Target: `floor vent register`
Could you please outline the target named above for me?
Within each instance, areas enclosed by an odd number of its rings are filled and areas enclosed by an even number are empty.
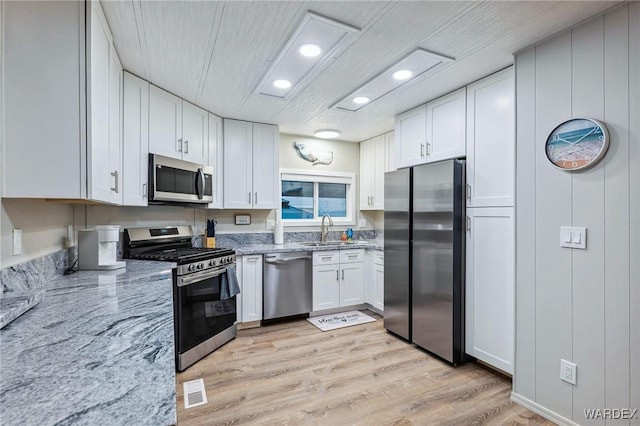
[[[205,404],[208,403],[203,379],[198,379],[183,383],[183,388],[185,408],[186,409]]]

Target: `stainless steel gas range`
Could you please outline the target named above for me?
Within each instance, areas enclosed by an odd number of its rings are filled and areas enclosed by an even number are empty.
[[[182,371],[219,347],[236,337],[236,298],[228,283],[235,278],[235,264],[236,256],[234,250],[222,248],[198,248],[192,247],[193,232],[191,226],[170,226],[151,228],[130,228],[124,230],[123,258],[130,259],[169,261],[178,264],[173,270],[174,330],[176,370]]]

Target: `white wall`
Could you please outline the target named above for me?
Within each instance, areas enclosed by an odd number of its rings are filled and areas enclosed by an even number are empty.
[[[516,55],[517,105],[517,241],[516,354],[513,398],[561,421],[570,420],[579,424],[605,424],[603,420],[586,421],[583,409],[640,408],[640,166],[640,3],[629,3]],[[607,156],[594,167],[584,171],[570,172],[554,169],[545,157],[544,144],[548,133],[559,123],[569,118],[583,116],[602,120],[609,128],[611,143]],[[587,250],[573,250],[559,247],[560,226],[587,226]],[[577,385],[573,386],[559,379],[561,358],[577,363]],[[637,419],[607,424],[640,424]]]

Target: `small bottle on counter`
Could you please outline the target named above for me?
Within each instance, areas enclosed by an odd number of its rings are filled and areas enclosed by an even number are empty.
[[[347,241],[347,235],[345,231],[343,231],[343,232],[340,239],[342,240],[340,241]]]

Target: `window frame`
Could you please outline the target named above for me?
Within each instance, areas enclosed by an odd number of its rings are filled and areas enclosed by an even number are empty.
[[[284,226],[295,226],[299,227],[310,226],[321,226],[322,218],[316,216],[318,208],[318,188],[317,183],[333,183],[346,184],[346,217],[342,218],[331,217],[334,225],[355,225],[355,220],[356,174],[344,172],[316,171],[289,169],[280,169],[279,194],[280,204],[282,200],[282,180],[291,181],[314,182],[314,219],[282,219],[282,210],[280,206],[277,212],[277,216],[282,222]]]

